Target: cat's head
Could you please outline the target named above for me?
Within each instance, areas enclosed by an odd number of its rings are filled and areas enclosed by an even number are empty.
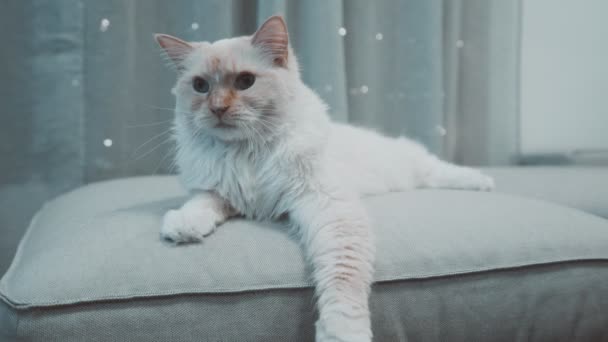
[[[270,134],[281,126],[285,108],[299,79],[297,62],[289,46],[288,32],[284,20],[278,16],[272,16],[251,36],[238,37],[212,42],[187,42],[162,33],[154,36],[178,74],[178,79],[172,91],[176,98],[176,114],[181,123],[190,127],[193,132],[212,135],[220,139],[228,141],[255,139]]]

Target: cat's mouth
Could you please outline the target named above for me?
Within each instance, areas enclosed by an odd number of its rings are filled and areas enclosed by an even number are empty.
[[[219,121],[215,126],[215,128],[226,129],[233,129],[237,128],[236,125],[231,124],[221,121]]]

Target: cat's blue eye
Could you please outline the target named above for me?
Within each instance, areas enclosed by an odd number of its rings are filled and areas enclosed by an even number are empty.
[[[209,90],[209,84],[204,78],[197,76],[193,78],[192,83],[193,88],[196,92],[203,93],[207,93]]]
[[[235,88],[239,90],[244,90],[249,88],[255,83],[255,79],[256,79],[255,75],[249,72],[241,72],[237,77],[234,84]]]

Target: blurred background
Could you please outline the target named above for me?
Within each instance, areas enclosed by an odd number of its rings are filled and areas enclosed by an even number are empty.
[[[3,0],[0,6],[0,30],[3,34],[0,62],[0,271],[4,272],[31,217],[45,201],[83,184],[112,178],[173,172],[169,131],[173,99],[169,92],[175,76],[165,67],[151,34],[167,33],[189,40],[213,40],[252,33],[267,17],[278,13],[286,16],[292,44],[300,60],[304,80],[330,105],[333,119],[373,128],[393,136],[407,134],[448,160],[469,165],[608,164],[608,32],[608,2],[601,0],[316,0],[299,1],[273,0]]]

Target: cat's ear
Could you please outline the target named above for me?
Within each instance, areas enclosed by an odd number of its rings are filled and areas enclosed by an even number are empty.
[[[262,50],[267,57],[271,59],[274,65],[282,67],[287,67],[288,51],[288,32],[285,22],[281,16],[272,16],[264,22],[252,37],[252,45]]]
[[[183,70],[183,62],[188,55],[192,52],[193,46],[187,42],[175,37],[169,35],[163,34],[155,34],[154,37],[157,42],[167,56],[177,69],[179,71]]]

